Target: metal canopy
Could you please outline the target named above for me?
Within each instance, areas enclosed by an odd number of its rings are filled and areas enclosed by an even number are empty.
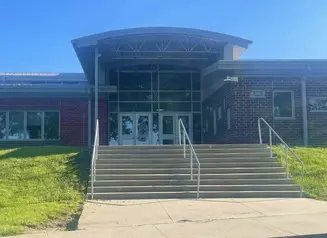
[[[201,69],[222,58],[223,50],[227,44],[245,49],[253,42],[240,38],[215,32],[188,28],[168,27],[143,27],[105,32],[80,38],[72,41],[72,43],[82,66],[89,80],[94,78],[94,55],[96,47],[101,56],[98,61],[107,68],[117,68],[129,65],[156,64],[168,64],[186,66],[197,69]]]

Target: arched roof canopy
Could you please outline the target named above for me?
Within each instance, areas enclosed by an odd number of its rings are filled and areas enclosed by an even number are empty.
[[[224,47],[228,45],[235,49],[234,54],[237,54],[237,58],[245,51],[252,42],[248,40],[237,37],[216,32],[189,28],[171,27],[143,27],[139,28],[135,28],[110,31],[83,37],[73,40],[72,43],[84,70],[88,78],[93,77],[94,67],[94,54],[96,48],[101,55],[100,62],[107,67],[111,68],[118,67],[122,67],[125,65],[144,64],[144,61],[161,64],[169,62],[177,65],[185,65],[199,69],[203,68],[218,60],[223,59]]]

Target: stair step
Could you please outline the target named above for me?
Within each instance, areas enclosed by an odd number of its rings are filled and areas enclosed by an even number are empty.
[[[99,169],[134,169],[132,168],[139,169],[144,169],[148,168],[152,169],[160,168],[164,169],[171,168],[177,169],[182,168],[190,168],[190,163],[185,163],[185,160],[184,163],[157,163],[151,164],[153,163],[143,164],[134,163],[126,164],[96,164],[96,168]],[[208,168],[233,168],[237,166],[242,168],[251,167],[277,167],[282,165],[278,162],[261,162],[239,163],[203,163],[202,161],[201,165],[201,169]],[[193,166],[196,167],[198,163],[193,163]]]
[[[126,150],[123,148],[117,149],[105,148],[99,150],[99,154],[124,154],[128,151],[128,154],[165,154],[165,155],[172,154],[183,154],[184,151],[183,148],[173,148],[166,150],[168,149],[156,149],[150,148],[145,150],[140,148],[138,148]],[[196,148],[195,151],[197,154],[216,153],[259,153],[259,152],[268,154],[268,152],[266,148],[253,148],[249,147],[251,148],[215,148],[211,149],[203,148]],[[186,151],[190,151],[189,147],[186,147]]]
[[[188,179],[174,180],[98,180],[94,181],[94,186],[147,186],[153,185],[151,186],[160,185],[197,185],[197,179],[189,180],[190,176]],[[201,179],[201,186],[204,185],[242,185],[246,184],[250,185],[263,184],[295,184],[294,181],[284,178],[277,178],[275,179]],[[89,182],[90,187],[91,182]]]
[[[138,169],[132,168],[134,169],[96,169],[96,174],[159,174],[161,173],[172,174],[189,173],[190,169],[191,168],[173,168],[175,169],[169,168],[161,168],[155,169],[151,168],[147,169]],[[240,168],[236,167],[238,168],[201,168],[201,176],[202,174],[211,173],[221,174],[228,173],[261,173],[270,172],[268,173],[275,172],[283,172],[286,170],[282,167],[254,167]],[[197,164],[194,164],[194,173],[197,173]]]
[[[103,155],[105,156],[99,156],[99,160],[96,160],[96,164],[122,164],[127,163],[127,164],[131,163],[136,164],[134,163],[145,164],[150,163],[154,164],[159,163],[171,163],[169,164],[182,163],[189,162],[189,158],[112,158],[108,155]],[[217,158],[209,158],[201,157],[200,159],[200,163],[236,163],[241,162],[239,163],[261,162],[277,162],[276,158],[264,157],[255,157],[253,158],[249,157],[244,158],[240,157],[222,158],[221,157]]]
[[[287,198],[300,197],[300,191],[214,191],[206,192],[200,192],[200,198]],[[181,191],[183,192],[139,192],[117,193],[94,193],[94,199],[113,199],[111,200],[120,199],[157,199],[180,198],[197,198],[197,191],[187,192]],[[88,198],[91,198],[91,194],[88,192]]]
[[[154,174],[113,174],[107,173],[109,174],[96,174],[96,180],[112,180],[110,179],[117,180],[156,180],[160,179],[161,180],[171,180],[190,179],[190,173],[178,174],[158,174],[160,173]],[[201,174],[201,180],[204,179],[269,179],[286,178],[286,174],[284,170],[283,172],[279,172],[273,173],[269,172],[265,173],[238,173],[216,174],[217,173],[210,174]],[[194,178],[196,178],[196,174],[194,174]]]
[[[165,192],[163,191],[171,192],[176,191],[174,192],[183,191],[197,191],[197,185],[161,185],[159,186],[103,186],[99,187],[99,186],[94,187],[94,192],[98,193],[111,192],[123,192],[121,193],[130,192]],[[201,185],[200,188],[201,191],[298,191],[299,187],[297,185],[289,184],[291,185],[285,184],[272,184],[268,185]],[[90,192],[92,188],[88,188],[88,192]]]
[[[143,145],[123,146],[114,146],[103,145],[99,146],[100,151],[102,149],[121,149],[125,150],[144,149],[142,150],[151,149],[164,149],[166,150],[179,148],[183,148],[183,145]],[[267,148],[267,144],[193,144],[194,149],[195,148],[204,148],[208,149],[219,148]]]
[[[123,151],[120,153],[111,154],[106,151],[98,151],[99,157],[100,158],[104,158],[104,156],[110,156],[110,158],[117,158],[115,159],[122,158],[154,158],[152,159],[159,158],[184,158],[183,152],[179,153],[163,153],[159,154],[137,153],[127,153],[127,151]],[[250,152],[246,153],[242,152],[229,152],[231,153],[219,152],[213,153],[209,151],[206,153],[197,153],[198,158],[203,158],[201,157],[210,158],[216,158],[223,157],[221,158],[238,157],[267,157],[269,156],[269,152]]]

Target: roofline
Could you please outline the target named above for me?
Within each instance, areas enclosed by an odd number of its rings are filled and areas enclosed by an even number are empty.
[[[242,47],[248,48],[249,44],[252,44],[252,41],[242,38],[234,36],[212,31],[192,28],[178,27],[169,27],[159,26],[157,27],[146,27],[130,28],[117,30],[107,31],[102,33],[94,34],[82,37],[72,40],[72,43],[75,49],[76,48],[88,46],[92,46],[96,45],[99,40],[110,38],[114,38],[127,36],[138,35],[156,34],[177,35],[194,37],[221,42],[225,42]]]
[[[312,67],[320,69],[327,69],[327,59],[279,59],[275,60],[265,59],[260,59],[256,60],[221,60],[215,63],[203,70],[203,75],[207,75],[214,72],[218,70],[232,70],[236,71],[245,70],[270,70],[275,69],[302,70],[311,71]]]

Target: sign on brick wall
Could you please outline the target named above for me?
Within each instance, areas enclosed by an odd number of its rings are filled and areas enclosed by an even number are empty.
[[[327,112],[327,97],[313,97],[309,98],[309,104],[310,112]]]
[[[250,93],[250,98],[265,98],[265,90],[251,90]]]

